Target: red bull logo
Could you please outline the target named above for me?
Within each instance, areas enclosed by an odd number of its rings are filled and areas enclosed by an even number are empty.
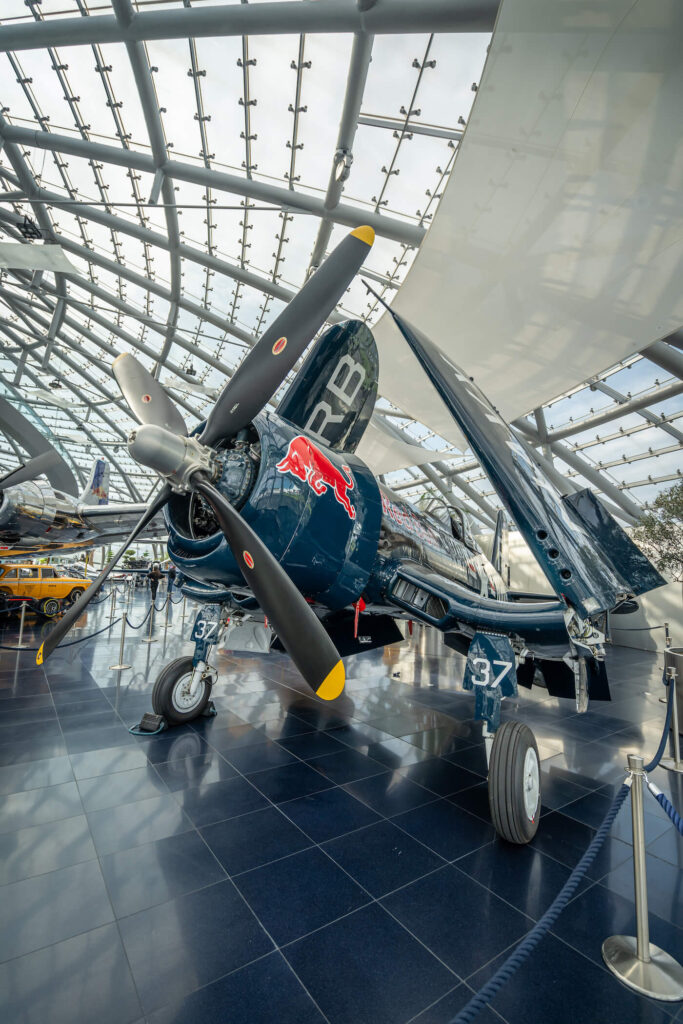
[[[304,436],[299,435],[290,441],[287,453],[275,468],[282,473],[289,473],[306,483],[318,495],[325,494],[330,487],[338,503],[342,505],[350,518],[355,520],[356,512],[347,494],[355,487],[349,466],[342,465],[343,473],[327,458],[317,446]]]

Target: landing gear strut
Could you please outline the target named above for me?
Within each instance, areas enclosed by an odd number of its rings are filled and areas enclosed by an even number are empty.
[[[489,803],[493,824],[499,835],[508,841],[517,844],[527,844],[537,832],[541,806],[541,792],[539,758],[536,742],[531,730],[522,722],[510,720],[501,725],[495,734],[491,752],[488,785]]]

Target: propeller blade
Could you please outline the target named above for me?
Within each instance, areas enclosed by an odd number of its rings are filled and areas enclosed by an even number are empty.
[[[54,627],[41,645],[36,655],[36,664],[41,665],[50,655],[101,588],[109,575],[118,563],[125,552],[139,534],[163,506],[167,501],[172,491],[171,485],[166,484],[145,511],[130,534],[109,563],[102,571],[93,583],[56,623]]]
[[[135,418],[142,424],[150,424],[163,427],[175,434],[187,436],[187,427],[177,407],[157,379],[130,353],[124,353],[115,358],[112,368],[115,377],[121,391]]]
[[[345,670],[339,654],[324,628],[288,575],[239,513],[202,474],[196,473],[192,479],[195,488],[210,504],[243,575],[260,606],[271,622],[288,653],[308,684],[321,699],[333,700],[342,692],[345,682]]]
[[[10,472],[0,479],[0,488],[4,489],[11,486],[35,479],[41,475],[46,473],[54,466],[62,462],[61,456],[54,449],[50,449],[32,458],[24,465]]]
[[[275,393],[348,287],[369,252],[374,240],[374,230],[363,225],[346,236],[264,333],[226,384],[210,414],[200,440],[203,444],[211,446],[223,438],[232,436],[249,423]]]

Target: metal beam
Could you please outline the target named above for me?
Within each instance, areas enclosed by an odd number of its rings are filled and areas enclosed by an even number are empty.
[[[6,25],[0,28],[0,49],[7,51],[90,44],[125,43],[164,39],[286,34],[371,32],[378,34],[391,34],[443,32],[492,32],[499,0],[401,0],[379,0],[366,11],[354,0],[325,0],[324,4],[289,0],[283,3],[241,4],[196,7],[135,14],[126,25],[110,14],[95,17],[45,18],[36,23]]]
[[[666,343],[669,339],[664,339],[656,342],[641,353],[645,358],[659,366],[671,375],[683,380],[683,355],[675,348]]]
[[[568,426],[548,433],[546,442],[550,444],[557,441],[583,432],[620,417],[666,400],[683,393],[683,381],[669,384],[632,399],[624,404],[617,405],[601,413],[576,421]],[[512,424],[535,442],[539,435],[525,419],[521,418],[514,421]]]
[[[406,128],[405,118],[378,117],[373,115],[360,114],[358,118],[359,125],[383,128],[395,131],[446,139],[454,141],[460,141],[465,133],[462,129],[455,129],[421,124],[417,122],[410,121]]]
[[[360,110],[371,60],[374,35],[356,34],[353,43],[348,72],[345,95],[338,133],[335,155],[324,202],[325,211],[332,211],[338,206],[344,187],[344,181],[348,178],[353,158],[353,146],[357,129]],[[317,268],[323,260],[331,236],[333,225],[329,220],[325,220],[320,224],[310,261],[310,268]],[[345,161],[347,160],[345,176],[338,174]]]
[[[325,200],[303,193],[265,182],[181,161],[167,160],[161,165],[157,164],[153,156],[118,147],[93,142],[89,140],[11,125],[0,119],[0,133],[5,140],[27,146],[114,164],[156,175],[159,169],[168,177],[274,205],[289,211],[312,215],[354,228],[366,224],[372,227],[378,235],[416,247],[420,245],[426,230],[415,224],[359,207],[340,203],[331,211],[326,209]],[[66,201],[64,196],[54,193],[44,195],[56,204]],[[87,216],[92,217],[90,209]]]

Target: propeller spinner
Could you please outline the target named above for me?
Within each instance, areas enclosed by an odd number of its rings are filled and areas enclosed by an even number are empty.
[[[210,505],[246,582],[305,680],[318,696],[329,701],[341,694],[345,681],[345,669],[334,644],[298,589],[246,521],[211,482],[217,470],[213,446],[241,431],[268,402],[340,299],[366,257],[374,240],[374,230],[364,225],[346,236],[255,344],[221,392],[199,439],[187,436],[185,421],[160,383],[130,353],[118,357],[112,369],[124,396],[140,426],[130,434],[129,449],[135,460],[156,470],[167,482],[122,547],[97,580],[56,625],[38,651],[38,664],[44,661],[97,592],[132,541],[168,499],[172,491],[198,491]]]

